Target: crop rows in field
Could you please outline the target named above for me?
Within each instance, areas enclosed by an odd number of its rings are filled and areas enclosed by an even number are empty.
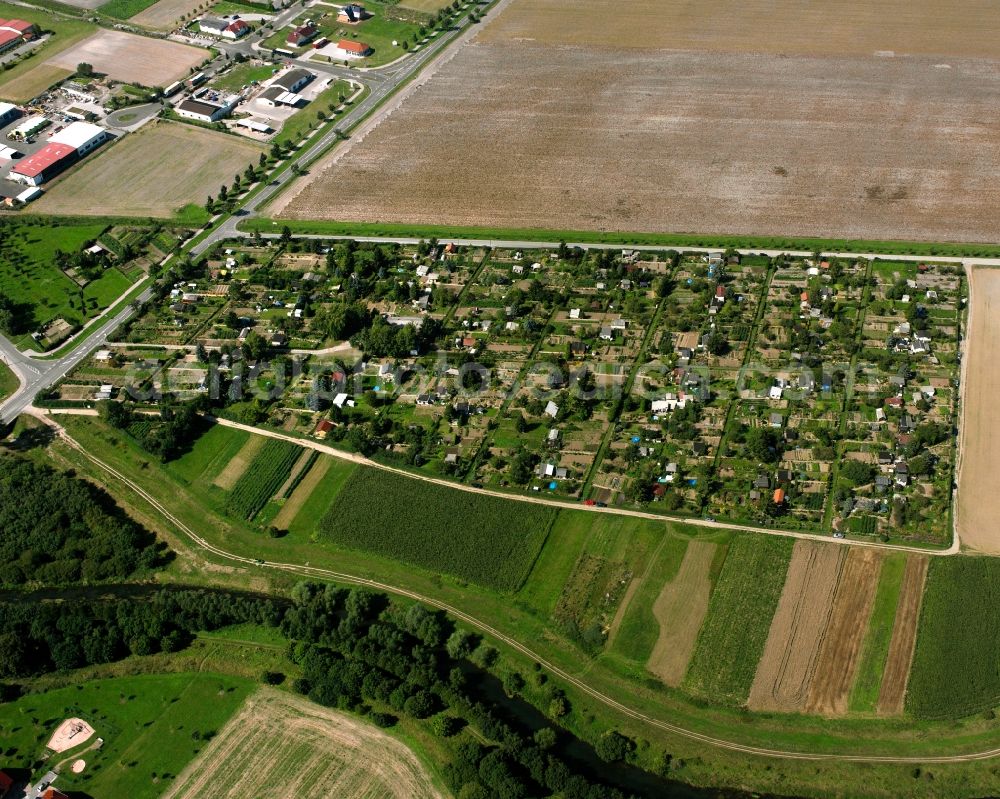
[[[740,705],[746,701],[767,639],[772,620],[784,585],[793,547],[793,539],[755,534],[742,534],[733,540],[709,604],[708,614],[700,632],[684,683],[690,692],[714,701]]]
[[[293,466],[302,451],[298,446],[289,442],[273,439],[269,439],[233,488],[226,503],[226,512],[230,515],[248,520],[253,518],[262,509],[288,477]]]
[[[955,557],[934,559],[929,568],[906,704],[907,709],[918,718],[961,717],[1000,706],[1000,674],[997,657],[1000,647],[1000,560],[989,558]]]
[[[359,468],[351,477],[320,524],[320,533],[329,541],[348,548],[367,551],[451,575],[502,591],[514,591],[523,583],[544,543],[557,511],[539,506],[476,494],[368,468]]]

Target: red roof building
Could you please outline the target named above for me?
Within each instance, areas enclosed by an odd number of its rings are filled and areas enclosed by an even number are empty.
[[[290,33],[287,38],[287,43],[294,46],[303,45],[309,42],[317,35],[318,31],[312,24],[307,24],[297,28]]]
[[[33,154],[19,162],[10,172],[12,179],[31,185],[38,185],[54,176],[73,163],[77,155],[77,149],[65,144],[49,143]]]
[[[774,504],[779,505],[783,503],[785,498],[785,491],[781,488],[776,488],[773,494],[773,500]]]
[[[68,796],[57,789],[50,787],[44,791],[40,798],[41,799],[69,799]]]
[[[13,786],[14,782],[12,778],[5,771],[0,771],[0,799],[8,793]]]
[[[364,57],[369,55],[374,51],[369,44],[363,42],[341,39],[338,43],[338,49],[355,56]]]
[[[250,32],[251,28],[249,24],[242,20],[237,20],[227,26],[225,30],[233,34],[236,38],[240,38]]]
[[[17,19],[13,19],[4,21],[0,20],[0,27],[11,29],[19,33],[27,39],[36,33],[37,29],[34,23],[28,21]]]

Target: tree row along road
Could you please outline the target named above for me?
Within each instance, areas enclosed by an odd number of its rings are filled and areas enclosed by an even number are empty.
[[[52,419],[46,417],[45,422],[55,427],[61,440],[81,456],[140,497],[198,547],[222,559],[247,566],[276,570],[306,577],[365,587],[407,598],[444,611],[453,617],[538,663],[549,672],[603,705],[632,719],[672,734],[732,752],[787,760],[855,762],[877,764],[937,764],[960,763],[992,759],[1000,756],[1000,748],[964,754],[916,756],[870,755],[851,753],[794,751],[754,746],[710,736],[657,718],[628,706],[595,688],[583,679],[573,676],[521,643],[474,616],[444,602],[401,587],[346,573],[292,563],[266,562],[227,551],[211,543],[199,535],[135,482],[89,453]]]

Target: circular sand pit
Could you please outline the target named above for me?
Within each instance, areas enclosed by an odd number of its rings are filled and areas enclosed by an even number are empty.
[[[86,766],[86,762],[82,759],[78,759],[72,763],[70,768],[73,773],[78,774],[84,771]]]

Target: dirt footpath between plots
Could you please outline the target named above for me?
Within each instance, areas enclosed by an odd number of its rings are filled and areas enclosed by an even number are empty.
[[[784,711],[803,711],[807,703],[810,683],[832,608],[833,598],[847,552],[841,547],[798,540],[794,547],[785,583],[748,699],[748,707],[753,710]]]
[[[224,490],[231,490],[266,443],[266,439],[262,436],[252,435],[217,476],[213,482],[215,486]]]
[[[918,625],[929,561],[928,556],[910,555],[907,559],[890,641],[890,645],[882,680],[876,709],[880,715],[897,715],[902,713],[915,646]]]
[[[247,699],[240,711],[232,718],[176,780],[163,799],[200,799],[206,796],[222,799],[265,796],[269,799],[296,799],[303,796],[356,797],[367,799],[443,799],[423,766],[409,748],[372,726],[346,714],[321,707],[302,698],[264,688]]]
[[[165,86],[185,76],[209,56],[208,51],[180,43],[131,34],[119,31],[102,30],[82,42],[48,59],[45,63],[73,71],[83,62],[91,64],[95,72],[105,74],[114,79],[149,87]]]
[[[847,712],[849,698],[873,606],[884,554],[876,550],[855,548],[848,552],[833,601],[832,612],[811,679],[806,707],[807,712],[828,715],[842,715]]]
[[[956,519],[956,529],[962,545],[985,554],[1000,555],[1000,493],[996,489],[997,476],[1000,472],[1000,404],[995,400],[1000,393],[1000,362],[996,357],[996,342],[1000,340],[1000,270],[985,268],[973,268],[970,274],[971,308],[961,382],[963,395]]]
[[[647,669],[671,686],[679,685],[684,676],[708,609],[711,591],[710,570],[717,547],[713,542],[690,541],[677,575],[665,585],[653,605],[653,614],[659,624],[660,632],[647,664]]]

